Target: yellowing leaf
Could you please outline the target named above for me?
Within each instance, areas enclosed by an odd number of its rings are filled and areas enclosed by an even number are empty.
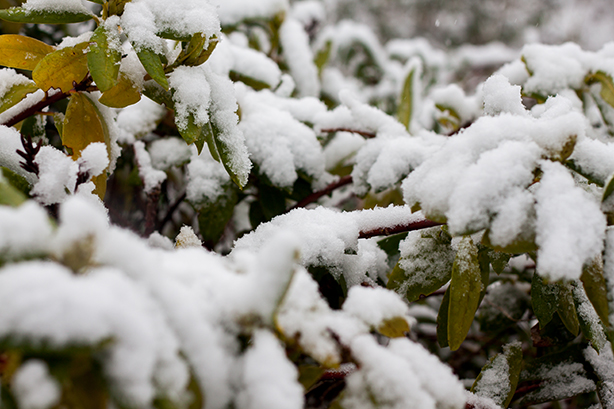
[[[452,276],[450,286],[450,301],[448,315],[448,338],[450,349],[454,350],[458,349],[466,337],[474,318],[475,313],[479,305],[481,291],[483,286],[478,258],[478,249],[468,235],[460,241],[452,270]]]
[[[88,73],[86,49],[89,43],[81,43],[72,47],[61,49],[49,54],[41,60],[32,73],[34,82],[43,90],[47,91],[51,88],[61,89],[65,94],[74,88],[73,83],[79,83],[83,81]]]
[[[81,152],[91,143],[96,142],[104,142],[109,150],[110,142],[106,125],[102,116],[93,102],[85,95],[81,93],[72,94],[67,108],[62,131],[62,142],[75,161],[81,156]],[[102,200],[106,189],[106,171],[103,174],[93,179],[96,186],[96,192]]]
[[[123,74],[120,74],[119,81],[115,86],[103,93],[99,100],[104,105],[115,108],[122,108],[137,103],[141,98],[141,93],[139,88],[130,78]]]
[[[0,11],[0,19],[12,22],[23,23],[46,24],[63,24],[83,22],[94,18],[94,15],[90,13],[84,8],[84,12],[66,11],[60,12],[45,10],[27,10],[23,8],[14,7]]]
[[[396,317],[384,320],[377,330],[381,334],[390,338],[397,338],[404,337],[406,333],[410,331],[410,327],[406,319],[402,317]]]
[[[35,92],[39,89],[32,81],[27,83],[14,85],[9,89],[7,93],[2,96],[0,100],[0,113],[10,108],[18,103],[25,98],[27,94]]]
[[[18,69],[33,70],[42,59],[48,54],[54,51],[54,47],[28,36],[6,34],[8,35],[0,35],[0,65]]]
[[[601,71],[599,71],[593,74],[589,74],[585,79],[586,84],[592,84],[596,82],[600,82],[602,87],[601,90],[600,95],[603,100],[611,106],[614,107],[614,84],[613,80],[611,76]]]
[[[414,77],[416,73],[416,67],[413,67],[409,72],[405,80],[403,87],[399,105],[397,115],[400,122],[408,129],[410,124],[413,111],[413,107]]]
[[[89,46],[89,50],[87,54],[87,62],[90,73],[100,91],[104,92],[114,87],[118,82],[118,78],[120,66],[121,52],[110,44],[109,37],[111,34],[105,25],[100,25],[94,32],[90,40]]]
[[[19,190],[13,186],[5,180],[0,180],[0,205],[7,205],[15,207],[20,205],[27,200],[27,197]]]

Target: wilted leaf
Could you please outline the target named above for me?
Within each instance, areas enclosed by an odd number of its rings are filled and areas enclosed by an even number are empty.
[[[410,327],[406,319],[402,317],[396,317],[384,320],[381,325],[377,328],[377,332],[381,334],[390,338],[396,338],[405,337],[406,333],[410,331]]]
[[[480,295],[482,291],[482,281],[478,258],[478,249],[469,236],[465,236],[460,242],[452,270],[452,276],[450,286],[450,302],[448,316],[448,338],[450,349],[454,350],[458,349],[465,338],[470,328],[474,318],[475,313],[479,305]]]
[[[14,7],[8,9],[0,10],[0,19],[12,22],[42,24],[65,24],[83,22],[94,18],[93,14],[86,12],[65,11],[59,12],[55,11],[27,10],[23,8]]]
[[[0,65],[18,69],[33,70],[40,61],[48,54],[54,51],[55,48],[38,40],[27,36],[6,34],[7,35],[0,35]]]
[[[117,85],[120,66],[121,54],[120,50],[116,49],[114,45],[110,44],[109,36],[112,35],[103,23],[94,32],[89,42],[89,50],[87,54],[87,64],[91,75],[97,86],[102,93]]]
[[[43,91],[47,91],[51,88],[61,89],[62,92],[67,93],[74,88],[73,83],[79,83],[85,79],[88,73],[86,49],[89,43],[81,43],[71,47],[61,49],[49,54],[41,60],[32,73],[33,80]]]
[[[114,108],[123,108],[136,103],[140,101],[141,97],[141,92],[138,86],[127,76],[123,74],[120,74],[119,79],[116,85],[102,94],[98,101],[105,105]]]
[[[590,74],[585,78],[585,82],[590,85],[597,82],[601,82],[601,90],[600,95],[603,100],[611,106],[614,107],[614,83],[611,76],[602,71],[598,71],[598,72]]]
[[[18,103],[25,98],[27,94],[35,92],[39,89],[34,82],[29,82],[27,83],[14,85],[4,94],[0,100],[0,113],[5,111]]]
[[[504,352],[493,357],[482,369],[475,381],[471,389],[472,392],[479,396],[490,398],[498,405],[506,409],[513,397],[517,387],[523,363],[522,350],[522,344],[518,342],[503,346]]]
[[[161,60],[161,57],[152,50],[147,48],[142,48],[137,50],[137,55],[143,66],[152,79],[162,86],[165,90],[169,90],[169,84],[164,71],[164,67]]]

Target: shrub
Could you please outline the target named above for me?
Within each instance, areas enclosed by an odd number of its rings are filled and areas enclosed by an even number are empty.
[[[495,408],[567,400],[571,405],[612,407],[613,271],[614,159],[614,48],[611,43],[594,53],[573,44],[525,46],[519,56],[501,44],[445,53],[423,40],[394,40],[383,45],[366,26],[347,21],[324,25],[325,13],[320,2],[223,2],[216,8],[207,1],[177,0],[50,1],[32,0],[0,12],[4,24],[0,41],[0,137],[0,333],[2,404],[9,408],[320,408]]]

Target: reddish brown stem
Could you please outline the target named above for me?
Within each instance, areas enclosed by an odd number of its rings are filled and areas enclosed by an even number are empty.
[[[10,127],[41,111],[52,104],[70,96],[71,92],[61,92],[48,96],[47,95],[42,100],[9,119],[5,122],[0,124],[5,126]],[[99,88],[90,85],[92,80],[89,76],[86,79],[80,83],[75,85],[74,89],[70,91],[95,91]]]
[[[335,190],[341,187],[352,183],[352,177],[349,175],[341,178],[336,182],[329,185],[322,190],[313,193],[297,203],[286,211],[290,211],[298,208],[302,208],[316,201],[320,198],[324,196],[329,194]]]
[[[158,212],[158,202],[160,197],[161,191],[160,187],[155,188],[147,194],[147,198],[146,215],[145,224],[144,237],[147,237],[153,233],[155,229]]]
[[[344,128],[332,128],[328,129],[322,129],[321,132],[327,133],[342,132],[346,132],[355,133],[363,136],[366,138],[375,138],[377,134],[369,132],[354,129]]]
[[[423,220],[414,221],[399,225],[391,227],[383,227],[365,231],[361,231],[359,234],[359,238],[369,238],[377,236],[386,236],[406,232],[428,228],[443,225],[444,223],[437,222],[426,219],[421,219]]]

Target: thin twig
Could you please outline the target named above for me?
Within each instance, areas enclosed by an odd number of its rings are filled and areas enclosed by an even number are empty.
[[[173,215],[178,208],[181,204],[185,199],[186,199],[187,195],[185,191],[184,193],[180,195],[172,205],[171,205],[166,213],[164,218],[157,224],[156,229],[156,230],[161,232],[167,223],[171,220]]]
[[[73,90],[65,93],[61,91],[50,96],[46,93],[44,98],[40,101],[9,119],[5,122],[0,124],[5,126],[10,127],[33,115],[54,103],[70,96],[72,91],[87,91],[89,92],[98,90],[98,88],[91,85],[92,78],[88,75],[81,83],[75,85]]]
[[[147,199],[146,212],[145,225],[144,236],[147,237],[153,233],[155,229],[158,209],[158,202],[160,197],[161,191],[160,187],[156,187],[147,193]]]
[[[286,211],[288,212],[297,208],[301,208],[305,207],[310,204],[316,202],[320,198],[324,196],[329,194],[335,190],[341,187],[352,183],[352,179],[351,175],[341,177],[338,181],[331,184],[319,191],[313,193],[297,203]]]
[[[361,135],[366,138],[375,138],[376,134],[374,133],[360,130],[345,128],[331,128],[329,129],[321,129],[321,132],[325,133],[346,132],[355,133]]]
[[[359,238],[369,238],[377,236],[386,236],[406,232],[424,229],[432,227],[439,226],[443,225],[444,223],[437,222],[426,219],[422,219],[420,220],[414,221],[399,225],[391,227],[383,227],[365,231],[361,231],[359,234]]]

